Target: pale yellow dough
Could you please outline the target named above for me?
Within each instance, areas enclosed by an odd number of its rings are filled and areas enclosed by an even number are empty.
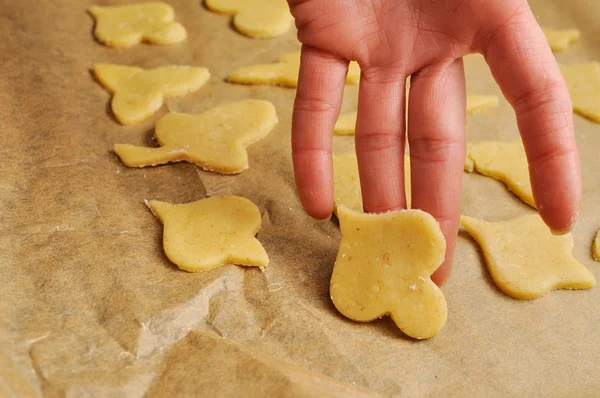
[[[298,82],[298,76],[300,65],[300,51],[283,54],[276,63],[254,65],[240,68],[234,71],[228,76],[227,81],[234,83],[245,84],[255,84],[278,85],[288,87],[296,87]],[[356,62],[350,62],[346,83],[353,84],[358,82],[360,78],[360,68]]]
[[[145,70],[141,68],[101,63],[94,65],[94,74],[101,84],[109,91],[114,94],[111,103],[112,110],[116,118],[121,124],[129,125],[141,122],[149,117],[162,107],[165,98],[183,95],[197,90],[208,81],[210,74],[207,68],[182,66],[168,66]]]
[[[212,10],[221,13],[234,15],[233,19],[233,23],[236,29],[240,32],[251,37],[260,38],[268,38],[282,35],[290,29],[293,19],[286,0],[206,0],[207,7]]]
[[[159,2],[150,2],[138,4],[108,7],[92,6],[89,10],[96,20],[94,34],[99,41],[109,46],[116,47],[129,47],[145,41],[155,44],[165,45],[177,43],[186,39],[187,33],[182,25],[174,21],[174,10],[170,5]]]
[[[274,105],[269,102],[261,100],[244,100],[213,108],[198,115],[191,115],[179,113],[171,113],[166,115],[157,122],[155,130],[155,137],[161,147],[153,148],[122,144],[116,144],[114,150],[125,165],[132,167],[153,166],[170,162],[186,161],[194,163],[204,169],[224,174],[238,173],[248,168],[248,158],[246,147],[263,138],[271,131],[278,121]]]
[[[447,319],[447,305],[442,292],[429,277],[444,260],[446,246],[444,237],[436,220],[430,214],[417,210],[407,210],[378,214],[357,213],[341,205],[338,211],[342,239],[331,279],[330,290],[332,301],[340,313],[354,321],[367,322],[389,314],[398,327],[407,335],[417,339],[431,338],[442,329]]]
[[[344,206],[357,212],[363,212],[363,207],[357,158],[354,150],[338,155],[333,155],[334,189],[334,210],[337,215],[337,210],[340,206]],[[405,176],[405,192],[408,209],[410,207],[411,195],[410,164],[410,160],[409,156],[405,156],[405,162],[404,166]]]
[[[598,231],[593,242],[592,248],[592,252],[594,260],[599,261],[600,261],[600,231]]]
[[[533,214],[502,222],[487,222],[464,216],[461,217],[461,223],[482,249],[488,269],[497,287],[509,296],[524,300],[535,299],[555,289],[587,289],[593,287],[596,281],[590,271],[573,257],[573,234],[553,235],[539,215]]]
[[[164,224],[163,241],[164,250],[167,257],[182,270],[193,272],[205,271],[227,264],[264,267],[268,265],[269,259],[263,247],[255,237],[261,226],[261,216],[258,208],[248,199],[235,196],[217,196],[185,204],[174,204],[157,201],[148,201],[148,206],[155,216]]]
[[[552,51],[556,51],[557,52],[565,50],[570,44],[580,38],[580,32],[575,29],[562,30],[546,29],[542,29],[550,46]]]
[[[464,168],[466,172],[471,172],[475,171],[483,175],[491,177],[504,183],[508,188],[511,191],[526,203],[535,208],[535,204],[529,176],[529,172],[528,165],[523,145],[521,139],[505,143],[506,142],[485,141],[467,144],[467,155]]]
[[[573,108],[575,112],[597,123],[600,123],[600,63],[594,62],[590,63],[570,66],[561,65],[560,67],[568,88],[573,104]]]
[[[473,114],[485,109],[498,106],[498,97],[485,95],[468,95],[466,101],[466,110],[467,114]],[[355,135],[355,128],[357,117],[357,112],[351,112],[340,115],[335,125],[334,130],[335,135]]]

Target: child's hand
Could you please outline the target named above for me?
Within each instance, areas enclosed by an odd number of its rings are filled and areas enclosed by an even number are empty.
[[[315,218],[329,218],[333,207],[331,144],[333,127],[339,112],[348,60],[357,60],[362,69],[356,131],[356,148],[359,165],[364,207],[367,212],[382,212],[405,208],[403,161],[405,122],[405,78],[412,74],[408,115],[408,140],[411,158],[412,186],[412,207],[427,211],[439,221],[447,242],[446,261],[433,276],[438,285],[446,281],[451,267],[458,226],[462,172],[465,158],[465,87],[462,57],[472,52],[482,52],[491,68],[492,73],[515,110],[529,163],[532,186],[539,213],[554,231],[568,231],[573,224],[580,204],[581,190],[579,163],[573,132],[571,101],[565,84],[545,38],[525,0],[288,0],[298,28],[298,38],[303,44],[301,66],[293,119],[293,156],[296,180],[300,198],[308,213]]]

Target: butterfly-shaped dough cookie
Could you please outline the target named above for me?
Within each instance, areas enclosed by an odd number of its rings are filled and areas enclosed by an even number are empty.
[[[482,249],[488,269],[496,286],[506,294],[515,298],[524,300],[535,299],[555,289],[588,289],[595,285],[596,281],[590,271],[573,257],[573,234],[553,235],[537,213],[502,222],[487,222],[464,216],[461,217],[461,223]]]
[[[333,155],[334,193],[334,211],[337,212],[337,207],[344,206],[356,212],[363,212],[363,207],[358,165],[356,154],[354,150],[338,155]],[[411,198],[410,161],[409,156],[405,156],[404,173],[405,171],[405,193],[408,208],[410,208]]]
[[[529,170],[526,156],[521,139],[517,139],[511,142],[505,142],[485,141],[467,144],[467,153],[464,170],[468,172],[475,171],[483,175],[491,177],[504,183],[508,188],[511,191],[526,203],[535,208],[535,204],[529,176]]]
[[[141,68],[101,63],[94,65],[94,74],[103,86],[113,94],[111,105],[113,113],[120,124],[129,125],[141,122],[149,117],[162,107],[165,98],[183,95],[197,90],[208,81],[210,74],[207,68],[182,66],[168,66],[145,70]]]
[[[186,39],[187,33],[182,25],[174,21],[174,10],[170,5],[159,2],[144,3],[129,5],[108,7],[94,6],[89,10],[96,20],[94,34],[99,41],[109,46],[116,47],[129,47],[145,41],[155,44],[165,45],[177,43]]]
[[[285,33],[290,29],[293,19],[286,0],[206,0],[207,7],[214,11],[226,14],[234,14],[233,23],[236,29],[240,32],[251,37],[260,38],[267,38],[279,36]]]
[[[600,123],[600,63],[594,62],[590,63],[570,66],[561,65],[560,67],[568,88],[573,104],[573,108],[575,112],[597,123]]]
[[[287,53],[281,56],[276,63],[254,65],[240,68],[234,71],[228,76],[227,81],[233,83],[257,85],[259,84],[274,85],[278,85],[292,88],[297,87],[300,64],[300,51]],[[358,82],[360,78],[360,69],[357,63],[353,61],[349,65],[348,73],[346,82],[350,84],[354,84]]]
[[[551,50],[557,52],[565,50],[570,44],[580,38],[580,32],[575,29],[562,30],[546,29],[542,29],[550,46]]]
[[[261,100],[244,100],[213,108],[198,115],[191,115],[179,113],[171,113],[166,115],[157,122],[155,129],[155,137],[161,147],[153,148],[122,144],[116,144],[114,150],[125,165],[132,167],[153,166],[170,162],[185,161],[192,162],[205,169],[224,174],[236,174],[248,168],[247,146],[265,137],[278,122],[275,107],[269,102]]]
[[[157,201],[148,201],[148,206],[156,217],[164,224],[163,243],[165,253],[169,259],[181,269],[192,272],[204,271],[227,264],[264,267],[268,265],[269,259],[263,247],[255,237],[261,226],[261,216],[258,208],[250,200],[237,196],[216,196],[185,204],[173,204]]]
[[[379,214],[368,214],[355,212],[341,205],[338,211],[342,239],[331,279],[330,290],[332,301],[340,313],[355,321],[367,322],[389,314],[398,327],[407,335],[419,339],[430,338],[439,332],[445,324],[447,316],[447,306],[443,293],[429,277],[444,260],[446,246],[444,237],[436,220],[429,214],[419,210],[405,210]]]
[[[489,95],[468,95],[466,101],[466,110],[467,114],[473,114],[485,109],[498,106],[498,97]],[[355,128],[357,117],[357,112],[351,112],[340,115],[334,127],[334,135],[355,135]]]

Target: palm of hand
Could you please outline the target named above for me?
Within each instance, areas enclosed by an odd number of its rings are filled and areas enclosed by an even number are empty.
[[[406,130],[410,150],[412,182],[412,207],[427,211],[439,221],[447,241],[446,261],[432,278],[440,284],[446,280],[450,269],[458,226],[462,172],[465,154],[465,93],[462,57],[473,52],[483,53],[493,74],[515,111],[528,158],[534,196],[541,216],[552,229],[562,231],[570,229],[579,206],[581,189],[578,158],[573,135],[571,105],[565,84],[543,34],[525,0],[288,0],[298,28],[298,38],[303,44],[299,82],[294,111],[292,138],[295,175],[300,198],[308,213],[317,218],[328,218],[333,208],[331,152],[331,133],[340,108],[348,60],[357,60],[362,69],[356,130],[356,146],[364,207],[367,212],[381,212],[405,208],[403,160]],[[407,131],[405,127],[405,82],[410,75],[411,81]]]

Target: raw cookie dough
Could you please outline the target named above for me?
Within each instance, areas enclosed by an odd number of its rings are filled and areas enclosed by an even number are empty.
[[[145,70],[141,68],[100,63],[94,65],[94,75],[104,87],[113,94],[111,106],[116,119],[123,125],[129,125],[141,122],[149,117],[162,107],[165,98],[183,95],[197,90],[208,81],[210,74],[207,68],[182,66],[168,66]]]
[[[594,260],[599,261],[600,261],[600,231],[598,231],[593,242],[592,248],[592,252]]]
[[[357,212],[363,212],[363,207],[358,166],[355,151],[350,151],[343,154],[333,156],[334,188],[334,211],[337,215],[337,209],[342,205]],[[410,164],[410,160],[409,156],[405,156],[405,162],[404,166],[405,174],[405,192],[408,209],[410,207],[411,195]]]
[[[114,149],[123,163],[130,167],[138,167],[153,166],[170,162],[185,161],[192,162],[204,169],[224,174],[238,173],[248,168],[247,146],[263,138],[271,131],[278,121],[274,105],[269,102],[261,100],[244,100],[213,108],[198,115],[191,115],[180,113],[171,113],[166,115],[157,122],[155,130],[155,138],[161,146],[157,148],[150,148],[116,143]]]
[[[523,145],[521,139],[517,139],[507,143],[503,142],[485,141],[467,144],[467,154],[465,162],[464,170],[468,172],[475,171],[483,175],[491,177],[504,183],[509,189],[526,203],[535,208],[535,204],[532,190],[530,182],[528,165]]]
[[[574,29],[562,30],[546,29],[542,29],[550,46],[552,51],[556,51],[557,52],[565,50],[570,44],[580,38],[580,32]]]
[[[158,2],[150,2],[141,4],[107,7],[92,6],[89,10],[96,20],[94,34],[99,41],[109,46],[116,47],[129,47],[145,41],[155,44],[165,45],[177,43],[186,39],[187,35],[185,28],[179,23],[174,22],[174,10],[170,5]]]
[[[300,63],[300,51],[283,54],[276,63],[254,65],[240,68],[234,71],[228,76],[227,81],[232,83],[247,84],[257,84],[278,85],[293,88],[297,86]],[[360,78],[360,68],[356,62],[350,62],[346,82],[350,84],[354,84],[358,82]]]
[[[560,67],[567,84],[573,104],[573,108],[575,112],[590,119],[596,123],[600,123],[600,63],[595,62],[591,63],[568,66],[561,65]]]
[[[398,327],[407,335],[417,339],[431,338],[441,330],[447,320],[447,306],[443,293],[429,277],[444,260],[446,246],[444,237],[436,220],[430,214],[417,210],[405,210],[380,214],[368,214],[355,212],[342,205],[337,211],[340,219],[341,241],[330,284],[330,292],[333,303],[340,313],[354,321],[367,322],[389,314]]]
[[[466,110],[467,114],[473,114],[478,112],[481,110],[498,106],[498,97],[486,95],[468,95],[466,101]],[[341,115],[338,119],[333,130],[335,135],[355,135],[355,128],[357,117],[357,112],[350,112]]]
[[[233,24],[238,31],[249,36],[257,38],[268,38],[282,35],[290,29],[293,19],[286,0],[206,0],[206,6],[210,9],[214,11],[226,14],[233,14]]]
[[[596,281],[590,271],[572,256],[573,238],[571,233],[554,236],[538,214],[533,214],[502,222],[486,222],[461,215],[461,223],[482,249],[488,269],[497,287],[509,296],[524,300],[535,299],[555,289],[588,289],[595,285]]]
[[[146,204],[156,217],[164,224],[163,245],[166,256],[181,269],[192,272],[204,271],[227,264],[264,267],[268,265],[269,259],[263,247],[255,237],[261,226],[261,216],[258,208],[250,200],[236,196],[216,196],[185,204],[174,204],[158,201],[151,201]]]

